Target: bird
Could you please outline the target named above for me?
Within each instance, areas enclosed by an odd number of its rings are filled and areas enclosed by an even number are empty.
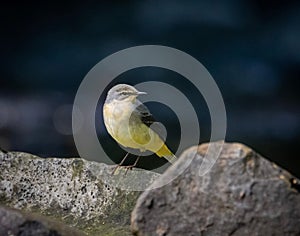
[[[170,150],[165,143],[161,134],[153,125],[156,121],[148,109],[137,97],[148,93],[138,91],[135,87],[127,84],[117,84],[108,91],[103,107],[103,118],[105,126],[108,132],[115,141],[125,147],[141,150],[141,152],[150,151],[154,153],[159,157],[163,157],[172,164],[178,159]],[[114,174],[115,170],[123,164],[129,153],[127,153],[121,162],[117,165],[112,174]],[[140,156],[138,157],[133,165],[127,166],[131,169],[136,166]]]

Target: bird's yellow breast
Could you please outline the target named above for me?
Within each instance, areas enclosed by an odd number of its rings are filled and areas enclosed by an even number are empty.
[[[130,134],[129,120],[132,113],[133,105],[127,102],[125,103],[119,102],[112,102],[104,105],[103,112],[104,122],[109,134],[114,138],[117,142],[126,147],[139,148],[139,145],[134,141],[131,132]]]
[[[126,147],[140,149],[141,151],[148,150],[155,152],[161,148],[163,144],[163,142],[155,132],[153,131],[141,121],[140,117],[134,115],[132,112],[135,108],[133,104],[129,102],[119,102],[111,102],[104,105],[103,110],[104,123],[109,133],[117,142]]]

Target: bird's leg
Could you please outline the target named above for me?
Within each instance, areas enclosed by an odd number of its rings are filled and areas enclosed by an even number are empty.
[[[127,169],[126,170],[125,175],[126,175],[129,169],[132,170],[132,168],[136,166],[140,158],[140,157],[139,155],[133,165],[125,166],[123,167]]]
[[[115,172],[121,165],[122,167],[122,165],[129,154],[130,153],[127,153],[120,163],[117,165],[116,166],[113,170],[112,173],[113,176]]]

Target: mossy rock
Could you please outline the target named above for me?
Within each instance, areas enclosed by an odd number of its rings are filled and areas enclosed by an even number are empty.
[[[5,153],[0,151],[0,204],[23,210],[27,212],[32,212],[45,215],[51,219],[54,219],[81,230],[88,235],[130,235],[130,216],[140,192],[123,190],[111,185],[105,181],[104,175],[110,175],[113,167],[100,163],[92,162],[79,158],[41,158],[27,153],[15,152],[11,152]],[[119,171],[120,179],[125,174]],[[135,169],[129,174],[134,175]]]

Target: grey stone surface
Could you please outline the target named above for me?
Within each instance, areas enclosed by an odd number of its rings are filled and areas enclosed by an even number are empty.
[[[208,146],[206,144],[186,150],[175,165],[170,168],[156,181],[154,185],[177,174],[178,170],[190,159],[197,154],[183,174],[164,187],[144,192],[139,198],[136,206],[132,214],[131,222],[132,232],[136,235],[157,235],[161,236],[178,235],[217,235],[300,235],[300,205],[299,180],[294,177],[286,171],[262,157],[246,146],[234,143],[230,144],[226,143],[219,158],[208,174],[199,177],[199,169]]]
[[[63,225],[59,223],[36,214],[27,214],[22,212],[15,209],[11,209],[6,207],[0,206],[0,236],[15,236],[13,235],[21,236],[67,236],[71,235],[76,236],[82,236],[86,234],[80,232],[69,227]]]
[[[123,190],[105,182],[106,176],[117,179],[124,179],[124,169],[120,170],[115,176],[111,176],[113,166],[109,166],[101,163],[92,162],[79,158],[40,158],[31,154],[16,152],[11,152],[5,153],[0,151],[0,204],[32,212],[36,212],[59,220],[67,224],[75,227],[91,235],[107,235],[130,235],[130,214],[136,202],[139,192],[135,192]],[[137,169],[129,172],[126,176],[134,178]]]

